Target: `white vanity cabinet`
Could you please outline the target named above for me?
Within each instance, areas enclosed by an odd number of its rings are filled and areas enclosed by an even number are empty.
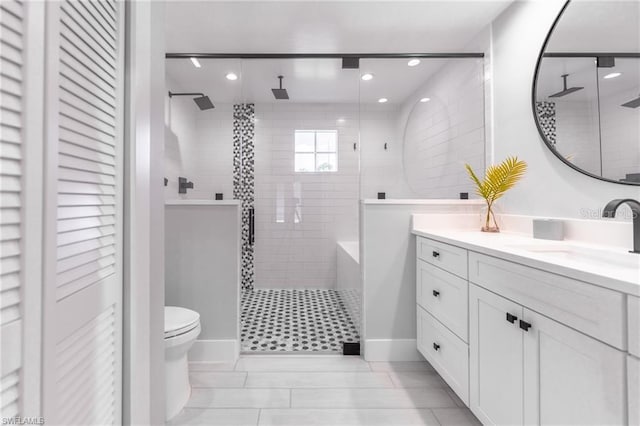
[[[418,237],[417,242],[417,348],[420,352],[467,405],[469,400],[468,321],[467,251],[457,247]]]
[[[607,425],[640,424],[640,359],[635,355],[639,326],[636,321],[640,299],[616,291],[452,245],[418,236],[417,282],[418,320],[418,349],[461,397],[483,424],[555,424]],[[449,338],[448,349],[456,355],[446,357],[443,350],[434,351],[432,345],[440,339],[446,342]],[[448,254],[448,264],[438,263],[437,256],[426,260],[428,254],[438,249]],[[460,267],[460,258],[467,258],[467,271]],[[468,371],[467,389],[460,375]],[[464,343],[468,343],[468,358],[459,355],[465,350]],[[464,302],[465,293],[467,298],[467,313],[461,313]],[[439,298],[444,290],[453,300]],[[460,323],[461,317],[467,321],[467,328]],[[441,292],[433,298],[432,290]]]
[[[517,321],[522,318],[523,308],[519,305],[475,285],[471,285],[469,290],[470,342],[470,407],[476,416],[485,424],[512,425],[523,424],[523,337]]]

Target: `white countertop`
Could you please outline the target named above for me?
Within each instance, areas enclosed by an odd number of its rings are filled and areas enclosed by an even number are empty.
[[[459,199],[362,199],[360,203],[367,205],[485,205],[485,201],[478,199],[469,199],[465,200]]]
[[[555,241],[536,239],[520,234],[498,233],[488,233],[477,231],[449,229],[431,229],[422,227],[412,229],[414,234],[467,249],[473,251],[586,282],[628,294],[640,296],[640,255],[630,253],[626,250],[610,248],[573,241]],[[563,249],[567,247],[582,251],[588,256],[580,259],[562,256]],[[536,252],[539,247],[542,251]]]
[[[242,202],[239,200],[232,200],[234,199],[226,200],[198,199],[180,199],[178,200],[166,200],[164,205],[177,206],[239,206]]]

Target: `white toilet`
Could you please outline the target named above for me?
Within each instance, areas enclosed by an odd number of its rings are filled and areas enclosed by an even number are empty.
[[[187,353],[200,333],[200,315],[196,312],[182,307],[165,306],[165,330],[164,334],[165,350],[165,377],[166,399],[166,420],[170,419],[180,412],[190,397],[191,391],[189,379]]]

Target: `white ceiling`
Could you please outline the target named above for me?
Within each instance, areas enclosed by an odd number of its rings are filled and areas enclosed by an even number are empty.
[[[189,1],[176,0],[167,2],[166,19],[166,37],[167,53],[401,53],[478,51],[473,43],[478,33],[508,6],[513,0],[474,1]],[[422,86],[431,75],[444,64],[444,60],[423,60],[417,67],[407,67],[407,60],[393,59],[361,59],[360,70],[342,70],[340,59],[252,60],[200,60],[202,68],[196,69],[188,59],[168,59],[167,76],[173,91],[193,91],[207,93],[214,103],[249,102],[275,102],[270,89],[278,87],[277,75],[285,76],[284,83],[292,102],[374,103],[381,97],[389,98],[389,104],[400,103]],[[367,71],[374,74],[374,80],[364,82],[358,77]],[[241,77],[236,81],[228,81],[224,77],[230,71]]]
[[[431,52],[462,51],[477,33],[506,8],[514,0],[382,1],[205,1],[169,0],[166,4],[166,44],[168,52],[251,53],[347,53]]]
[[[168,81],[172,91],[195,92],[204,92],[216,103],[252,102],[259,103],[267,103],[276,102],[270,89],[279,87],[278,75],[284,75],[283,87],[287,89],[291,103],[376,103],[381,96],[387,98],[389,104],[399,104],[421,87],[429,77],[448,60],[423,59],[418,66],[408,67],[406,59],[361,59],[360,70],[342,70],[340,59],[294,59],[224,60],[214,59],[200,60],[201,68],[195,68],[189,60],[168,59],[166,64]],[[477,63],[479,73],[482,69],[482,59],[451,59],[457,61],[473,61]],[[235,81],[228,81],[224,76],[230,72],[236,73],[240,78]],[[374,79],[363,82],[359,77],[364,73],[373,73]]]

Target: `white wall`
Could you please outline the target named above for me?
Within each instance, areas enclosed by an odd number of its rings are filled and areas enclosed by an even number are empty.
[[[255,286],[261,288],[336,288],[336,241],[356,241],[358,236],[359,153],[353,149],[353,144],[358,142],[358,105],[342,104],[281,104],[256,104],[255,151],[255,207],[256,211],[255,274]],[[338,172],[312,173],[294,173],[294,130],[338,130]]]
[[[626,174],[640,173],[640,108],[620,107],[624,103],[629,101],[640,94],[640,80],[637,86],[630,90],[619,91],[600,98],[601,125],[600,129],[602,141],[602,160],[603,176],[613,179],[619,179],[624,178]]]
[[[582,101],[559,100],[555,101],[556,119],[556,133],[557,137],[556,147],[559,154],[569,159],[572,163],[589,172],[597,174],[601,174],[600,159],[600,136],[598,127],[598,106],[596,102],[586,100]]]
[[[533,0],[515,2],[493,22],[492,64],[494,109],[493,141],[496,159],[500,161],[507,156],[516,155],[529,163],[529,169],[523,181],[501,200],[503,213],[578,218],[597,218],[601,209],[610,199],[622,197],[640,198],[640,188],[599,181],[581,174],[562,163],[543,143],[534,122],[531,101],[531,89],[536,62],[546,35],[564,2],[560,0]]]
[[[415,195],[408,186],[403,171],[403,143],[402,134],[399,124],[400,117],[399,112],[399,106],[362,105],[360,120],[360,143],[361,199],[376,199],[378,192],[385,192],[387,199],[411,198]]]
[[[480,209],[483,203],[478,200],[413,200],[401,201],[387,200],[386,202],[370,201],[362,201],[361,208],[360,264],[363,281],[363,321],[361,335],[365,345],[365,359],[370,360],[405,360],[420,359],[416,350],[416,263],[415,236],[411,234],[411,216],[415,213],[434,214],[461,213],[472,214],[477,217],[476,223],[480,224]],[[434,222],[434,226],[442,222]]]
[[[167,306],[179,306],[191,309],[199,313],[202,330],[198,340],[237,340],[239,323],[240,251],[240,215],[239,204],[218,204],[212,201],[213,205],[179,205],[174,204],[165,206],[165,297]]]
[[[167,95],[166,133],[165,144],[165,176],[169,181],[165,189],[165,200],[182,199],[213,199],[216,193],[223,193],[224,199],[233,199],[232,171],[233,163],[233,131],[232,104],[216,104],[216,108],[203,111],[199,109],[191,97],[174,97],[169,99]],[[186,194],[178,194],[178,179],[181,175],[194,183],[194,188],[187,190]],[[171,82],[167,85],[171,88]]]
[[[125,193],[125,304],[123,398],[123,423],[133,425],[164,424],[165,381],[163,373],[164,353],[164,216],[162,186],[164,139],[163,117],[164,111],[163,96],[165,92],[164,2],[127,2],[127,71],[128,83],[127,125],[125,137],[126,150]]]
[[[403,106],[408,115],[404,130],[404,163],[407,182],[418,198],[458,198],[461,191],[473,194],[473,187],[464,167],[465,163],[470,164],[477,173],[482,174],[484,170],[485,152],[484,105],[485,107],[484,88],[483,61],[478,59],[458,59],[449,61],[419,89],[419,97],[428,97],[431,101],[423,103],[413,97]]]

